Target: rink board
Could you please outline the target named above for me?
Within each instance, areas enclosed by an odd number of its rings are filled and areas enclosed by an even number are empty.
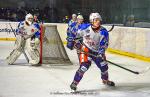
[[[109,47],[108,51],[111,52],[120,54],[136,58],[143,60],[148,61],[150,62],[150,37],[149,39],[150,33],[150,29],[146,28],[127,27],[123,27],[115,26],[113,30],[110,33],[109,31],[110,39]],[[0,22],[0,40],[7,41],[14,41],[15,39],[14,33],[12,33],[16,30],[18,23],[19,22]],[[57,25],[57,28],[61,38],[64,44],[66,43],[66,36],[67,24],[61,23],[44,23],[47,25]],[[103,26],[106,27],[108,30],[112,27],[110,26]]]

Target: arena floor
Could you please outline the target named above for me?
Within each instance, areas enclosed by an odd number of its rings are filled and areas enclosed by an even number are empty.
[[[16,61],[15,65],[8,65],[5,61],[5,59],[9,54],[12,50],[14,45],[14,42],[12,42],[0,41],[0,97],[86,97],[140,97],[149,97],[150,93],[150,71],[148,71],[138,75],[134,74],[115,66],[111,64],[109,64],[109,72],[110,80],[112,80],[116,83],[116,87],[108,87],[102,84],[101,82],[99,69],[97,68],[95,64],[92,64],[91,68],[86,72],[84,77],[78,86],[78,89],[79,93],[70,93],[70,89],[69,86],[72,81],[73,78],[75,73],[79,66],[78,63],[78,59],[76,53],[76,51],[71,51],[67,49],[66,50],[70,58],[74,65],[64,66],[60,66],[44,65],[40,67],[35,67],[28,65],[23,55],[21,55],[19,59]],[[150,66],[150,63],[127,57],[113,54],[107,53],[107,58],[111,61],[119,64],[124,67],[129,68],[136,71],[141,71],[146,70],[146,68]]]

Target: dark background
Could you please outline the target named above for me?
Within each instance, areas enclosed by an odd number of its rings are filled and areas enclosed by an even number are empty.
[[[39,20],[43,21],[44,22],[67,22],[64,20],[66,15],[67,16],[70,18],[71,18],[72,13],[81,14],[84,16],[86,22],[87,21],[88,21],[89,14],[92,12],[99,12],[101,15],[103,19],[103,23],[108,23],[106,24],[113,23],[123,24],[131,15],[134,16],[135,21],[138,22],[149,22],[150,20],[150,0],[0,0],[0,19],[2,20],[19,21],[24,20],[25,15],[28,13],[30,13],[38,15]]]

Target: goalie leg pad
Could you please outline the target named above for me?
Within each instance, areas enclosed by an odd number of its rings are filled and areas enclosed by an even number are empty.
[[[22,52],[21,51],[16,49],[17,50],[13,50],[10,55],[6,58],[7,63],[11,65],[12,64],[16,61],[21,54]]]
[[[38,64],[40,60],[39,51],[36,49],[33,50],[29,49],[27,50],[31,58],[29,61],[30,64]]]
[[[16,43],[15,46],[15,48],[6,59],[7,63],[9,64],[13,64],[18,58],[21,54],[22,52],[22,48],[26,47],[25,46],[25,41],[22,37],[18,36],[17,35],[17,39],[15,43]]]
[[[27,45],[26,45],[27,47],[27,51],[30,56],[29,63],[33,65],[36,64],[38,64],[40,60],[40,57],[38,49],[32,46],[31,43],[31,39],[28,39],[27,41]]]
[[[26,46],[27,46],[27,51],[28,51],[28,53],[30,56],[31,59],[29,61],[30,64],[34,65],[34,64],[38,64],[40,60],[40,55],[39,55],[39,51],[38,50],[37,47],[34,46],[38,44],[35,44],[35,41],[33,41],[30,39],[27,40],[27,45]],[[39,43],[39,40],[38,43]],[[33,42],[34,42],[34,43]],[[33,44],[32,43],[33,43]],[[34,45],[33,45],[34,44]]]

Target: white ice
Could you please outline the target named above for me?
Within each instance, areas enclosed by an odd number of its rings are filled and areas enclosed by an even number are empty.
[[[150,71],[144,73],[139,75],[134,74],[113,65],[109,64],[109,75],[110,79],[114,81],[116,83],[116,87],[108,87],[104,86],[101,82],[99,69],[97,68],[95,64],[93,64],[90,68],[85,74],[83,78],[78,86],[78,90],[85,91],[90,94],[72,94],[71,95],[69,86],[73,79],[75,73],[79,66],[78,63],[77,54],[76,56],[76,51],[71,51],[67,49],[66,49],[69,56],[74,65],[66,66],[58,66],[44,65],[41,67],[33,67],[28,64],[27,63],[23,55],[16,61],[16,65],[7,65],[5,61],[5,59],[13,49],[14,42],[8,42],[0,41],[0,97],[86,97],[139,97],[150,97]],[[150,63],[127,57],[113,54],[109,53],[107,53],[107,58],[111,61],[120,64],[125,67],[136,71],[141,71],[145,69],[150,66]],[[60,94],[55,95],[57,94],[54,93],[59,92]]]

